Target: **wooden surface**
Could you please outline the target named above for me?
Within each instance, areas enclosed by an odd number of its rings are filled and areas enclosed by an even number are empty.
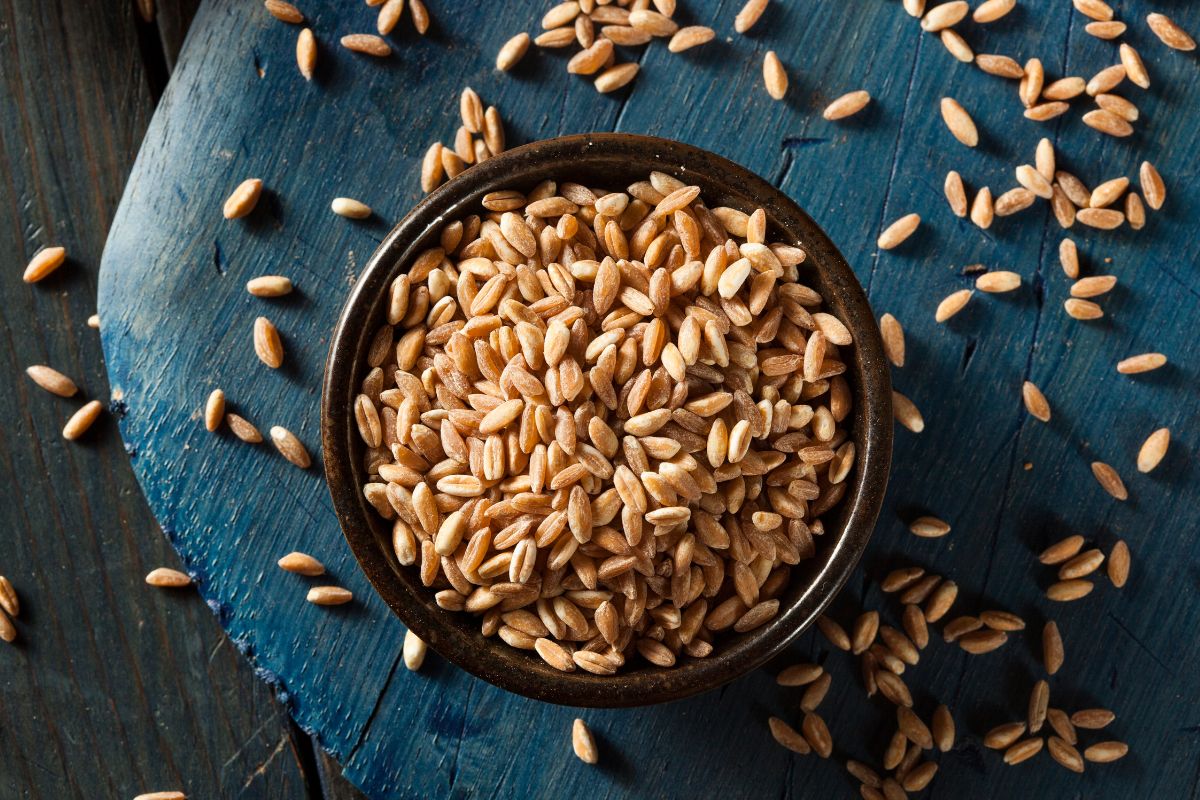
[[[216,385],[258,426],[286,425],[317,451],[318,385],[329,331],[356,272],[388,227],[416,202],[418,161],[431,139],[452,137],[460,88],[471,84],[504,114],[513,143],[592,129],[672,136],[731,157],[777,182],[821,223],[855,266],[878,311],[896,314],[908,330],[909,360],[894,380],[925,412],[925,433],[899,432],[888,502],[861,572],[836,603],[834,616],[848,624],[862,608],[879,608],[894,624],[899,608],[877,586],[891,566],[910,560],[953,578],[962,588],[955,614],[1003,607],[1025,616],[1030,628],[997,653],[973,658],[937,638],[905,675],[922,714],[949,703],[961,732],[928,797],[1197,797],[1200,709],[1195,692],[1200,573],[1195,486],[1196,366],[1192,332],[1200,322],[1193,225],[1200,208],[1194,166],[1200,93],[1196,56],[1167,51],[1144,28],[1145,3],[1118,4],[1155,79],[1150,92],[1121,87],[1143,110],[1139,132],[1127,141],[1108,140],[1078,121],[1085,103],[1053,124],[1024,121],[1013,84],[958,63],[893,2],[775,4],[749,38],[731,33],[735,3],[687,4],[682,19],[716,25],[719,41],[683,57],[649,46],[633,88],[605,98],[563,70],[561,53],[533,53],[509,76],[491,68],[498,43],[541,18],[542,4],[439,4],[430,37],[418,39],[402,21],[393,58],[380,62],[339,49],[339,35],[373,28],[373,12],[357,3],[308,2],[304,9],[321,44],[317,79],[307,85],[293,66],[296,30],[268,18],[255,4],[217,0],[202,7],[128,185],[105,252],[100,298],[110,378],[127,409],[120,426],[151,507],[233,640],[282,697],[297,722],[346,765],[346,774],[374,797],[709,796],[849,797],[855,788],[838,764],[790,754],[772,743],[764,721],[773,714],[798,723],[798,691],[777,688],[768,669],[694,700],[657,708],[584,714],[601,742],[602,765],[590,768],[570,756],[569,728],[576,711],[518,699],[464,675],[433,656],[415,676],[398,663],[402,628],[370,590],[341,539],[318,469],[297,471],[269,449],[206,433],[198,421],[204,397]],[[955,167],[972,186],[1004,191],[1043,135],[1055,139],[1063,165],[1093,185],[1152,159],[1168,178],[1170,199],[1141,232],[1073,230],[1088,273],[1120,276],[1100,322],[1080,323],[1062,312],[1069,285],[1056,262],[1061,231],[1042,203],[983,232],[951,215],[941,195],[942,176]],[[980,746],[984,730],[1021,716],[1039,669],[1038,632],[1046,618],[1056,618],[1066,640],[1067,666],[1051,680],[1051,704],[1071,709],[1105,704],[1119,715],[1109,730],[1084,740],[1127,739],[1134,752],[1120,763],[1068,774],[1045,755],[1014,769]],[[1115,45],[1092,39],[1066,3],[1029,2],[1000,24],[960,26],[978,51],[1042,57],[1050,75],[1091,74],[1115,60]],[[825,662],[837,676],[823,707],[837,755],[878,763],[894,724],[889,703],[865,698],[852,661],[809,632],[777,666],[802,658]],[[1074,531],[1107,548],[1120,536],[1133,549],[1133,577],[1121,592],[1101,581],[1092,596],[1072,605],[1053,604],[1040,595],[1054,575],[1035,563],[1038,550]],[[314,553],[357,596],[354,605],[331,612],[303,603],[307,581],[278,571],[273,561],[292,548]],[[947,325],[932,320],[938,299],[973,282],[964,268],[975,263],[1020,272],[1024,285],[1010,296],[980,295]],[[283,330],[288,366],[274,374],[256,362],[249,343],[253,317],[265,313]],[[938,117],[937,101],[951,93],[970,109],[984,134],[975,152],[954,143]],[[221,220],[220,204],[239,180],[262,177],[270,191],[256,213],[241,223]],[[1173,430],[1172,452],[1152,476],[1137,475],[1133,457],[1146,434],[1164,424]],[[879,254],[873,243],[882,225],[913,210],[927,219],[918,235],[896,251]],[[793,77],[786,103],[771,102],[761,87],[761,59],[766,49],[778,50]],[[818,114],[832,97],[862,86],[877,99],[861,117],[835,125]],[[255,274],[282,272],[297,282],[298,295],[280,303],[250,298],[242,287]],[[1092,459],[1114,463],[1130,487],[1131,501],[1120,504],[1103,494],[1087,469]],[[1172,366],[1146,377],[1119,376],[1114,362],[1147,349],[1168,353]],[[1050,424],[1036,422],[1021,409],[1020,385],[1028,377],[1045,390],[1055,411]],[[949,538],[922,541],[905,532],[905,521],[926,510],[952,522]],[[331,216],[327,202],[335,195],[354,195],[375,207],[377,216],[361,224]],[[1200,9],[1182,1],[1159,4],[1193,31],[1200,30]]]
[[[0,367],[7,378],[0,390],[7,421],[0,428],[0,529],[0,573],[10,577],[21,599],[18,641],[0,646],[0,798],[128,798],[144,791],[185,787],[195,797],[313,797],[321,784],[309,736],[300,731],[192,591],[163,592],[147,588],[141,578],[153,566],[179,566],[138,488],[113,417],[106,414],[79,443],[66,443],[58,432],[83,398],[110,399],[99,335],[85,324],[94,307],[100,256],[120,194],[154,107],[153,81],[138,36],[155,25],[136,21],[132,4],[72,0],[64,3],[0,3],[0,243],[7,264],[0,274]],[[26,365],[44,363],[62,369],[81,386],[82,396],[64,401],[39,389],[22,374]],[[35,287],[20,282],[24,264],[39,247],[55,244],[66,246],[70,258],[58,273]]]

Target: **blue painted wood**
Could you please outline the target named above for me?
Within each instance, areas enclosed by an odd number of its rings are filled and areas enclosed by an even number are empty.
[[[899,433],[889,498],[862,570],[834,606],[846,624],[863,608],[880,608],[894,623],[900,610],[876,583],[897,560],[910,560],[955,579],[962,588],[956,614],[1006,607],[1031,622],[1001,652],[974,658],[936,640],[906,676],[922,713],[948,702],[963,735],[941,763],[930,797],[1197,796],[1200,708],[1195,696],[1200,548],[1196,539],[1194,346],[1200,290],[1189,222],[1200,213],[1194,162],[1200,90],[1194,56],[1166,51],[1143,27],[1144,3],[1118,4],[1156,81],[1149,93],[1121,87],[1141,105],[1145,119],[1130,141],[1107,140],[1071,115],[1044,126],[1022,119],[1014,85],[956,62],[893,3],[773,4],[751,37],[732,34],[733,1],[680,10],[684,20],[715,24],[721,37],[706,49],[673,56],[659,44],[643,51],[638,82],[613,97],[601,97],[562,69],[562,54],[534,52],[509,76],[491,69],[498,42],[540,17],[541,3],[443,5],[429,38],[418,39],[401,23],[395,57],[382,63],[337,49],[338,35],[372,27],[371,12],[360,5],[311,2],[304,8],[322,46],[317,79],[306,85],[292,65],[295,32],[242,3],[216,0],[201,10],[131,179],[105,255],[100,298],[110,373],[128,408],[121,427],[151,505],[233,639],[279,691],[295,718],[346,765],[346,774],[373,796],[835,796],[855,789],[840,767],[773,746],[764,722],[772,713],[797,722],[798,697],[762,671],[716,693],[665,707],[585,715],[602,742],[602,766],[592,769],[570,757],[567,729],[576,712],[509,696],[432,658],[417,676],[398,666],[402,628],[370,591],[341,538],[317,469],[300,473],[269,450],[206,434],[197,420],[204,396],[219,384],[239,411],[262,427],[283,423],[317,450],[317,387],[329,331],[358,268],[390,225],[416,202],[419,159],[430,140],[453,135],[460,87],[470,84],[503,112],[513,142],[594,129],[667,135],[717,151],[775,180],[825,226],[862,278],[878,311],[894,312],[908,330],[909,360],[894,380],[925,411],[924,434]],[[1058,227],[1042,204],[983,231],[951,216],[939,188],[946,169],[957,168],[972,186],[1004,191],[1043,134],[1056,140],[1065,166],[1090,184],[1135,170],[1142,153],[1161,166],[1171,197],[1142,232],[1073,230],[1089,273],[1120,275],[1101,322],[1077,323],[1061,310],[1069,285],[1057,265]],[[1105,736],[1131,741],[1133,756],[1075,777],[1043,757],[1014,770],[979,744],[986,728],[1022,716],[1029,687],[1040,676],[1038,630],[1054,617],[1067,641],[1067,667],[1051,680],[1053,706],[1111,705],[1119,717]],[[1063,3],[1027,2],[1001,24],[961,27],[978,51],[1042,57],[1051,76],[1091,73],[1115,60],[1115,45],[1092,40]],[[853,662],[810,633],[782,661],[816,658],[837,671],[824,712],[838,755],[877,763],[894,726],[888,703],[864,698]],[[1063,607],[1040,596],[1054,576],[1034,559],[1044,545],[1076,531],[1106,547],[1125,537],[1134,552],[1134,576],[1122,592],[1102,584],[1087,600]],[[274,559],[295,547],[317,555],[358,599],[333,612],[304,604],[305,581],[274,568]],[[1019,271],[1025,284],[1010,296],[978,296],[949,325],[934,324],[937,300],[972,283],[963,268],[974,263]],[[288,367],[268,374],[249,349],[252,319],[263,312],[283,330]],[[985,134],[976,152],[954,143],[937,116],[938,100],[951,93],[970,109]],[[234,185],[250,174],[263,178],[271,192],[245,224],[222,221],[218,206]],[[1162,424],[1173,428],[1172,453],[1153,476],[1137,475],[1132,460],[1143,437]],[[896,251],[879,253],[873,243],[882,225],[915,209],[927,220],[918,235]],[[244,280],[269,271],[292,275],[299,296],[270,304],[244,294]],[[877,98],[859,119],[829,124],[818,112],[834,96],[861,86]],[[779,51],[793,78],[787,101],[771,102],[760,85],[765,50]],[[1154,348],[1172,356],[1170,368],[1133,379],[1114,372],[1117,358]],[[1087,469],[1093,459],[1115,464],[1130,486],[1131,502],[1119,505],[1100,490]],[[1028,377],[1044,388],[1055,410],[1050,425],[1035,422],[1021,409],[1020,385]],[[955,530],[942,541],[917,540],[903,522],[924,508],[950,521]],[[330,215],[327,201],[343,193],[373,205],[378,216],[360,225]],[[1188,28],[1200,31],[1200,7],[1161,3]]]

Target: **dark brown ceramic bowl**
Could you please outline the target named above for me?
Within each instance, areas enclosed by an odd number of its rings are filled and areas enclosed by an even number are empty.
[[[708,152],[675,141],[622,134],[573,135],[519,147],[475,166],[433,192],[396,226],[371,257],[344,308],[334,334],[326,367],[322,407],[322,438],[327,479],[344,534],[368,579],[403,622],[440,654],[467,671],[502,688],[540,700],[588,707],[625,707],[674,700],[713,689],[765,663],[813,622],[847,580],[870,538],[885,491],[892,447],[891,386],[878,331],[864,292],[847,263],[821,229],[785,195],[748,170]],[[777,617],[749,634],[722,636],[707,659],[684,658],[672,669],[661,669],[632,658],[626,670],[610,677],[556,671],[532,654],[481,636],[479,618],[438,608],[431,591],[421,585],[416,568],[399,566],[392,551],[390,528],[362,498],[364,446],[352,421],[352,403],[364,375],[367,349],[383,315],[390,283],[420,251],[437,243],[442,224],[478,211],[483,194],[503,188],[529,189],[544,179],[569,180],[617,189],[647,177],[655,169],[700,186],[706,204],[766,210],[774,238],[803,246],[809,257],[801,267],[802,279],[822,292],[827,307],[850,327],[856,343],[843,352],[849,357],[847,376],[855,399],[851,430],[858,457],[843,501],[825,517],[826,532],[818,541],[817,555],[795,567]]]

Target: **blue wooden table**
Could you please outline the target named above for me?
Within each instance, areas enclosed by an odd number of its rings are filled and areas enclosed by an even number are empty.
[[[662,707],[583,714],[601,742],[601,765],[591,768],[570,755],[569,728],[576,711],[508,696],[431,656],[417,675],[399,661],[403,630],[360,573],[341,537],[319,470],[297,471],[270,449],[207,433],[198,420],[205,396],[220,386],[237,412],[261,427],[285,425],[316,452],[320,377],[330,329],[360,267],[390,226],[418,200],[419,161],[430,141],[454,136],[458,92],[468,84],[501,110],[514,144],[576,131],[617,130],[677,138],[743,163],[779,185],[823,225],[857,271],[878,313],[894,313],[908,332],[908,360],[893,382],[924,411],[924,433],[898,431],[889,497],[859,574],[836,601],[832,615],[846,624],[870,607],[897,623],[900,609],[878,582],[895,564],[916,563],[953,579],[962,587],[954,613],[1010,609],[1030,624],[997,653],[975,657],[935,639],[906,677],[925,716],[941,701],[952,708],[961,735],[927,794],[933,797],[1196,797],[1200,775],[1200,703],[1196,695],[1200,577],[1195,468],[1197,279],[1194,234],[1200,93],[1196,55],[1168,51],[1145,28],[1146,3],[1115,2],[1154,79],[1149,91],[1120,87],[1143,112],[1134,137],[1113,140],[1081,124],[1085,101],[1049,124],[1025,120],[1014,83],[957,62],[895,2],[776,2],[748,37],[732,33],[735,2],[687,3],[679,18],[717,28],[716,42],[678,56],[659,42],[632,52],[642,69],[633,86],[607,97],[565,71],[562,52],[532,52],[508,75],[493,69],[498,45],[518,30],[535,30],[543,5],[438,3],[424,39],[401,22],[390,59],[376,60],[340,49],[341,34],[373,30],[374,12],[361,4],[309,1],[303,8],[320,44],[317,74],[310,84],[294,68],[295,29],[271,19],[254,3],[214,0],[201,8],[133,172],[105,252],[100,288],[103,343],[127,448],[151,506],[221,623],[296,718],[372,797],[629,796],[674,797],[850,796],[857,788],[837,762],[851,757],[877,765],[895,723],[889,702],[864,697],[855,661],[808,632],[778,664],[818,660],[835,674],[823,710],[835,741],[835,760],[796,756],[774,744],[765,725],[770,714],[798,723],[799,690],[777,687],[769,669],[702,697]],[[982,230],[952,215],[940,191],[947,170],[958,169],[970,187],[1006,191],[1042,136],[1053,139],[1063,167],[1093,186],[1152,160],[1166,176],[1170,197],[1141,231],[1072,229],[1087,274],[1117,274],[1102,320],[1081,323],[1063,312],[1070,284],[1057,263],[1061,230],[1044,202]],[[1066,641],[1066,665],[1051,681],[1051,706],[1110,706],[1118,718],[1101,736],[1130,742],[1131,756],[1076,776],[1042,756],[1014,768],[980,745],[983,731],[1023,715],[1030,687],[1041,677],[1039,631],[1054,618]],[[1090,37],[1066,1],[1029,0],[998,24],[958,26],[976,51],[1042,59],[1050,76],[1089,75],[1116,61],[1116,45]],[[1054,573],[1035,561],[1042,547],[1077,532],[1106,550],[1120,537],[1133,551],[1132,578],[1122,591],[1106,584],[1076,604],[1051,603],[1042,596]],[[357,600],[334,612],[304,603],[307,582],[274,567],[277,557],[296,548],[318,556]],[[939,299],[974,283],[973,264],[1019,272],[1023,285],[1011,295],[977,295],[946,325],[933,321]],[[250,349],[252,320],[265,312],[283,331],[287,367],[268,375]],[[982,144],[972,151],[952,140],[937,111],[942,96],[957,97],[979,124]],[[237,224],[222,220],[219,206],[235,185],[253,175],[269,188],[257,212]],[[1161,425],[1172,428],[1172,451],[1150,476],[1133,469],[1141,440]],[[925,220],[916,236],[894,251],[880,252],[873,243],[884,224],[915,210]],[[862,87],[875,98],[865,112],[847,122],[825,122],[819,112],[833,97]],[[246,279],[271,272],[290,275],[299,290],[284,301],[262,301],[243,291]],[[777,50],[792,76],[785,102],[771,101],[762,86],[762,57]],[[1154,349],[1170,356],[1169,367],[1141,377],[1117,374],[1118,359]],[[1091,478],[1091,461],[1111,462],[1126,479],[1131,499],[1117,503]],[[1049,425],[1035,421],[1021,406],[1022,381],[1038,383],[1054,408]],[[916,539],[904,523],[919,513],[934,513],[954,526],[946,539]],[[337,195],[357,196],[377,212],[364,223],[334,217],[328,202]],[[1200,31],[1200,6],[1166,0],[1159,5],[1192,32]]]

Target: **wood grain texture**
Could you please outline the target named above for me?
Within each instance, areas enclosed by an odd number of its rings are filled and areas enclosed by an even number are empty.
[[[111,403],[99,337],[85,322],[94,311],[99,257],[115,207],[153,108],[137,48],[132,7],[96,2],[41,3],[0,2],[0,246],[6,261],[0,276],[0,370],[6,376],[0,394],[7,415],[0,429],[0,572],[11,579],[21,599],[18,641],[0,648],[0,798],[131,797],[143,791],[186,787],[193,797],[302,796],[306,785],[295,755],[293,729],[267,686],[260,684],[193,591],[163,592],[144,585],[144,573],[159,565],[178,566],[178,557],[165,545],[128,464],[112,413],[108,413],[76,444],[60,436],[62,425],[83,399],[100,398],[117,415],[124,408],[118,394]],[[51,364],[72,376],[82,389],[76,399],[57,398],[36,387],[22,372],[29,364]],[[64,245],[69,258],[56,274],[33,287],[21,282],[21,269],[32,254],[43,245]]]
[[[1197,796],[1200,712],[1192,676],[1200,647],[1190,633],[1200,621],[1195,470],[1196,368],[1191,332],[1200,320],[1200,288],[1189,226],[1200,211],[1194,168],[1200,91],[1194,56],[1166,51],[1138,22],[1149,8],[1134,2],[1122,11],[1156,81],[1149,93],[1122,86],[1146,117],[1130,141],[1107,140],[1078,121],[1084,105],[1050,125],[1023,120],[1014,85],[957,62],[894,3],[772,5],[748,38],[731,33],[737,2],[680,10],[684,21],[715,25],[719,39],[680,57],[658,45],[639,52],[642,73],[632,87],[605,98],[562,70],[563,54],[533,52],[508,76],[492,69],[498,44],[541,18],[541,3],[435,5],[432,35],[422,40],[402,21],[390,60],[369,60],[338,48],[339,35],[373,28],[373,12],[359,4],[307,3],[304,10],[321,45],[316,79],[306,84],[294,69],[295,30],[233,0],[217,0],[202,8],[131,179],[105,254],[101,294],[111,378],[129,405],[121,427],[150,503],[231,635],[287,697],[292,714],[371,796],[844,796],[855,789],[839,766],[776,747],[764,723],[772,713],[798,723],[799,692],[776,687],[768,669],[703,697],[659,708],[584,714],[600,742],[601,766],[590,768],[570,756],[569,729],[576,711],[514,698],[431,658],[417,676],[399,665],[402,628],[370,590],[341,539],[317,466],[301,473],[268,449],[205,433],[198,419],[204,396],[216,385],[259,427],[283,423],[317,451],[318,382],[329,332],[357,271],[386,230],[416,202],[419,159],[431,140],[453,136],[460,88],[469,84],[504,113],[513,143],[595,129],[672,136],[744,163],[782,186],[823,225],[855,266],[878,312],[893,312],[908,330],[909,360],[894,381],[923,411],[929,427],[920,436],[899,431],[889,498],[860,575],[837,600],[834,615],[847,624],[863,608],[879,608],[894,625],[901,611],[876,585],[898,558],[953,577],[962,587],[955,614],[1003,607],[1031,622],[1000,652],[973,658],[936,639],[906,676],[924,716],[940,701],[952,707],[962,735],[933,783],[932,797]],[[1007,190],[1042,135],[1056,140],[1063,164],[1090,184],[1134,170],[1144,153],[1168,176],[1170,199],[1141,232],[1073,230],[1088,273],[1120,275],[1101,322],[1079,323],[1061,310],[1069,286],[1057,265],[1058,227],[1043,204],[982,231],[952,216],[940,192],[946,169],[959,169],[971,189]],[[1067,666],[1050,681],[1052,706],[1110,705],[1119,716],[1105,736],[1131,741],[1133,756],[1075,777],[1044,757],[1012,769],[980,745],[984,730],[1021,716],[1038,668],[1038,631],[1052,616],[1066,638]],[[977,51],[1041,56],[1051,76],[1091,74],[1115,60],[1115,45],[1090,38],[1066,5],[1030,2],[993,27],[961,26]],[[852,661],[809,632],[780,663],[813,658],[837,671],[823,709],[838,757],[878,763],[895,721],[890,705],[864,698]],[[1122,592],[1102,584],[1085,602],[1058,606],[1041,597],[1053,574],[1035,563],[1039,549],[1073,531],[1108,547],[1120,536],[1133,548],[1134,576]],[[357,602],[333,612],[304,604],[305,581],[272,566],[278,555],[298,547],[322,559]],[[976,263],[1020,272],[1024,286],[1010,296],[977,296],[945,326],[932,320],[939,299],[974,282],[963,268]],[[251,321],[262,312],[284,331],[286,367],[268,375],[250,352]],[[238,182],[254,175],[270,189],[255,215],[234,224],[220,219],[219,205]],[[972,111],[983,135],[973,152],[951,139],[936,108],[950,94]],[[1132,463],[1142,438],[1162,424],[1173,430],[1172,453],[1154,475],[1137,476]],[[265,272],[290,274],[299,294],[281,303],[248,297],[243,282]],[[828,100],[860,87],[876,98],[862,115],[836,124],[819,117]],[[914,210],[926,220],[916,237],[882,254],[873,245],[884,225]],[[771,102],[761,84],[765,50],[776,49],[792,76],[786,101]],[[1120,505],[1103,493],[1087,469],[1093,459],[1115,464],[1130,486],[1132,501]],[[1115,373],[1117,359],[1153,348],[1170,354],[1171,367],[1136,379]],[[1055,410],[1048,426],[1032,420],[1021,407],[1022,380],[1038,382]],[[920,513],[934,513],[954,526],[947,539],[915,540],[904,524]],[[376,208],[376,218],[357,224],[328,213],[335,195],[355,196]],[[1162,3],[1187,28],[1200,31],[1200,7]]]

